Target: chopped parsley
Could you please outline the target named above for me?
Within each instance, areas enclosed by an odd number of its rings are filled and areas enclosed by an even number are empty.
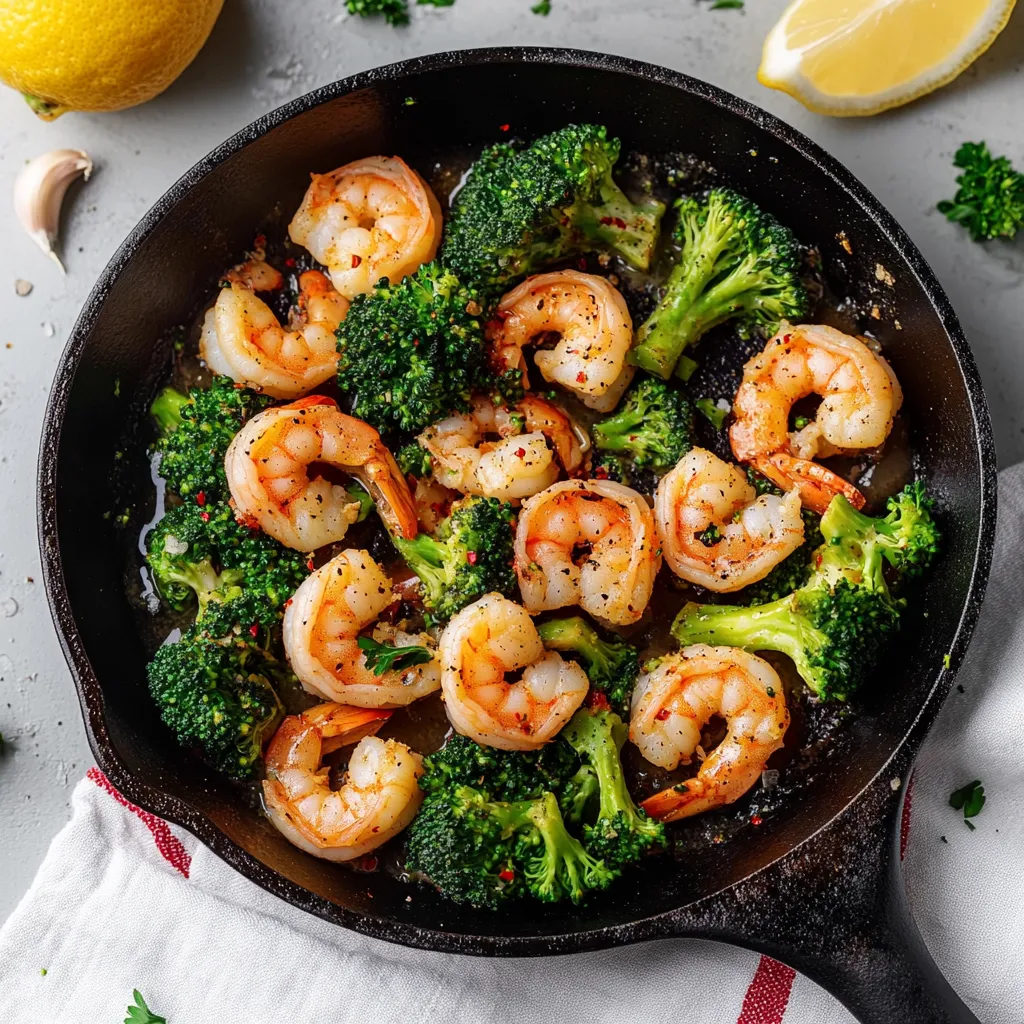
[[[429,662],[433,656],[432,652],[425,647],[412,645],[399,647],[382,644],[368,637],[360,636],[357,640],[358,646],[364,653],[366,666],[379,676],[390,670],[403,670],[412,666]]]

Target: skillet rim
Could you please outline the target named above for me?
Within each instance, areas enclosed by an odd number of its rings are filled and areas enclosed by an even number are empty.
[[[951,647],[953,670],[939,671],[917,715],[877,773],[830,820],[787,851],[749,875],[687,906],[705,905],[801,849],[855,805],[901,752],[913,755],[940,707],[973,634],[988,580],[995,531],[996,459],[990,414],[977,366],[952,306],[920,251],[888,211],[851,172],[800,132],[755,105],[703,81],[665,67],[625,57],[568,48],[511,46],[442,51],[363,71],[299,96],[243,127],[190,168],[162,195],[123,241],[100,274],[73,327],[59,361],[45,411],[38,464],[37,526],[45,589],[61,647],[75,683],[89,744],[101,770],[129,801],[184,828],[242,875],[295,907],[368,936],[426,950],[479,955],[524,956],[572,953],[624,945],[678,933],[672,922],[680,908],[598,929],[534,936],[463,935],[351,910],[315,895],[261,863],[188,802],[138,780],[114,753],[105,725],[101,687],[89,661],[68,599],[57,535],[57,468],[60,439],[70,390],[87,343],[108,293],[142,244],[172,210],[209,172],[275,127],[315,107],[362,88],[444,68],[484,64],[548,64],[615,72],[681,89],[763,129],[793,149],[849,195],[869,215],[909,267],[935,311],[951,345],[968,394],[981,469],[980,512],[977,543],[965,602]]]

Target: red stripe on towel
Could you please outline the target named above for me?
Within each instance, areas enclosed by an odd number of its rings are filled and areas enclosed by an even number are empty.
[[[906,792],[901,814],[899,845],[900,862],[904,859],[909,839],[911,822],[912,797],[915,777],[911,775]]]
[[[191,858],[185,847],[178,838],[174,836],[166,822],[152,814],[134,805],[123,797],[99,768],[94,766],[88,770],[87,777],[111,796],[120,804],[138,817],[152,834],[158,851],[172,866],[186,878],[189,877]]]
[[[793,969],[767,956],[762,955],[751,983],[744,998],[741,1011],[737,1024],[781,1024],[788,1004],[792,986],[796,973]]]

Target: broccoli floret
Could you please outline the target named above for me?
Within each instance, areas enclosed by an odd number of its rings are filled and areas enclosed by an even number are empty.
[[[691,449],[693,438],[693,412],[690,402],[682,392],[660,380],[647,377],[632,385],[616,413],[592,426],[592,435],[596,448],[628,456],[636,470],[648,470],[660,474],[668,471]]]
[[[262,648],[235,636],[211,638],[201,625],[193,626],[178,642],[160,647],[147,669],[149,688],[164,721],[183,746],[198,747],[212,767],[236,778],[251,777],[259,763],[263,743],[270,737],[283,711],[271,681],[284,675],[284,667]]]
[[[940,201],[938,208],[947,218],[966,227],[976,242],[1001,237],[1012,239],[1024,226],[1024,175],[1013,168],[1007,157],[993,157],[985,143],[966,142],[958,149],[954,158],[954,165],[964,171],[955,179],[959,187],[953,200]]]
[[[846,575],[856,581],[868,581],[874,589],[884,589],[883,569],[885,562],[896,570],[900,581],[917,578],[927,571],[938,552],[940,534],[931,514],[932,503],[921,481],[915,481],[887,501],[887,515],[878,519],[857,511],[842,495],[832,499],[819,525],[825,541],[817,556],[815,571],[831,581]]]
[[[216,546],[212,543],[202,511],[196,505],[183,505],[171,509],[161,518],[147,539],[147,559],[154,583],[163,600],[174,610],[186,611],[196,599],[201,617],[210,601],[219,602],[241,596],[242,573],[236,569],[220,568]]]
[[[160,454],[159,473],[167,482],[168,487],[184,498],[203,498],[210,501],[226,500],[230,497],[224,469],[224,458],[230,442],[246,420],[272,403],[273,399],[238,385],[228,377],[216,377],[209,389],[192,389],[187,398],[169,388],[159,394],[150,409],[162,432],[153,447]]]
[[[697,642],[740,647],[753,651],[775,650],[789,656],[806,684],[821,698],[846,700],[876,665],[898,628],[904,602],[893,597],[883,573],[886,563],[897,573],[897,581],[917,577],[928,567],[937,552],[938,536],[922,486],[915,483],[890,501],[888,515],[877,519],[855,511],[841,494],[833,499],[819,525],[824,541],[813,555],[813,568],[808,582],[793,593],[770,603],[748,607],[688,604],[681,610],[672,627],[673,636],[684,646]]]
[[[431,262],[392,286],[385,278],[369,294],[357,296],[337,331],[339,353],[338,387],[354,396],[354,414],[381,430],[419,431],[455,410],[468,410],[471,392],[479,389],[514,393],[522,375],[517,370],[496,379],[489,368],[481,320],[484,302],[478,292],[436,262]]]
[[[163,434],[174,432],[182,423],[182,409],[190,401],[189,397],[169,385],[160,391],[154,400],[149,410],[156,423],[159,431]]]
[[[636,346],[630,353],[631,361],[649,372],[668,379],[684,351],[711,328],[727,320],[735,320],[740,335],[772,333],[782,319],[799,319],[808,311],[808,296],[799,276],[801,257],[799,244],[789,230],[749,200],[730,189],[715,188],[700,199],[690,197],[677,201],[678,219],[674,236],[682,251],[669,276],[661,302],[640,329]]]
[[[611,172],[619,156],[620,141],[608,138],[604,126],[569,125],[522,148],[502,142],[485,150],[474,164],[452,204],[440,257],[444,264],[491,295],[555,261],[580,252],[598,250],[614,252],[638,269],[648,269],[665,206],[649,197],[633,204],[614,181]]]
[[[633,487],[633,477],[631,460],[626,457],[593,448],[591,453],[590,462],[590,475],[593,479],[602,480],[609,480]]]
[[[285,547],[261,531],[238,524],[227,502],[204,502],[203,506],[188,504],[169,509],[148,537],[148,560],[158,592],[168,605],[178,611],[185,611],[191,604],[193,590],[198,599],[201,618],[211,613],[214,602],[234,601],[244,592],[255,614],[248,621],[270,626],[279,619],[281,607],[309,573],[309,556]]]
[[[559,651],[575,653],[581,657],[591,686],[605,694],[614,711],[627,716],[632,694],[639,672],[638,650],[624,640],[606,640],[580,616],[566,618],[549,620],[538,625],[538,632],[545,647]]]
[[[596,789],[595,773],[581,766],[570,746],[556,741],[535,752],[504,751],[483,747],[455,733],[439,751],[425,758],[425,772],[420,781],[426,798],[407,835],[407,864],[410,870],[424,875],[450,899],[492,909],[512,898],[531,894],[543,900],[581,899],[588,890],[605,887],[614,875],[598,862],[567,832],[566,822],[577,823]]]
[[[413,441],[400,449],[396,454],[395,458],[403,474],[410,475],[420,478],[426,477],[432,474],[432,465],[429,452],[417,442]]]
[[[650,818],[635,805],[628,791],[620,759],[620,752],[627,736],[627,728],[620,717],[611,711],[581,708],[573,717],[561,735],[596,773],[599,796],[599,808],[596,822],[584,826],[584,845],[589,852],[617,873],[649,852],[664,848],[666,842],[664,825]]]
[[[468,497],[454,504],[449,517],[440,523],[435,537],[422,532],[411,540],[393,536],[393,542],[411,570],[420,578],[423,602],[433,622],[445,622],[462,608],[488,593],[497,592],[510,596],[517,584],[513,567],[514,547],[513,526],[515,515],[511,505],[494,498]]]

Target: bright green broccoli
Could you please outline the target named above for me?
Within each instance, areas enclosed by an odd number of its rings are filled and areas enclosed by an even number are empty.
[[[593,448],[590,457],[590,474],[592,478],[599,480],[609,480],[629,486],[633,485],[633,468],[632,460],[624,456]]]
[[[469,497],[455,503],[449,517],[441,522],[435,536],[422,532],[411,540],[392,536],[393,542],[409,567],[420,579],[423,604],[434,622],[445,622],[461,609],[486,594],[497,591],[508,596],[515,590],[516,578],[513,567],[514,513],[512,506],[493,498]]]
[[[466,280],[477,284],[489,295],[499,292],[518,279],[576,253],[597,250],[615,253],[638,269],[648,269],[665,206],[649,196],[633,204],[611,176],[621,148],[618,140],[608,138],[604,126],[569,125],[522,148],[503,142],[482,152],[453,201],[439,259]]]
[[[573,750],[559,741],[531,754],[485,748],[455,733],[440,751],[427,757],[420,784],[425,793],[424,803],[407,833],[407,867],[427,878],[449,899],[492,909],[510,899],[530,894],[547,902],[566,897],[578,902],[590,890],[603,888],[616,876],[591,855],[567,830],[566,823],[576,823],[596,789],[593,771],[581,768]]]
[[[187,398],[169,387],[161,391],[150,408],[161,432],[153,447],[160,454],[159,471],[170,489],[185,499],[226,500],[230,497],[224,470],[224,457],[231,440],[248,418],[270,405],[274,399],[238,385],[228,377],[216,377],[209,389],[192,389]]]
[[[666,841],[664,824],[650,818],[635,805],[628,791],[620,759],[620,752],[627,735],[627,728],[620,717],[610,710],[584,707],[577,711],[561,735],[597,776],[599,806],[596,821],[584,825],[584,845],[591,854],[617,873],[646,854],[664,848]]]
[[[672,625],[672,634],[683,646],[699,643],[740,647],[753,651],[773,650],[789,655],[806,684],[821,698],[843,700],[853,693],[879,660],[898,628],[904,603],[892,596],[884,571],[887,565],[899,581],[922,575],[938,551],[938,535],[922,485],[914,483],[889,501],[887,516],[876,519],[856,511],[842,495],[833,499],[819,525],[824,541],[815,553],[813,571],[807,583],[792,594],[770,603],[751,607],[687,604]]]
[[[163,600],[174,610],[185,611],[197,600],[201,617],[209,601],[224,601],[241,596],[240,583],[244,575],[239,571],[220,567],[216,546],[211,541],[201,509],[194,505],[184,505],[169,509],[147,537],[147,559],[154,583]]]
[[[538,632],[545,647],[562,652],[576,653],[582,659],[591,687],[605,694],[614,711],[627,716],[632,694],[639,672],[638,650],[622,639],[606,640],[579,615],[566,618],[548,620],[538,625]]]
[[[592,426],[592,435],[595,446],[599,449],[626,456],[637,470],[649,470],[657,474],[668,472],[691,447],[693,442],[693,412],[690,402],[682,392],[661,380],[645,377],[630,388],[616,412]]]
[[[227,502],[207,502],[201,506],[191,503],[169,509],[149,536],[147,560],[159,593],[170,607],[183,612],[191,603],[191,591],[198,597],[200,617],[210,614],[212,602],[232,601],[244,594],[251,603],[255,616],[251,621],[270,626],[279,619],[281,606],[307,576],[309,556],[285,547],[261,531],[238,524]]]
[[[799,244],[790,231],[748,199],[729,189],[715,188],[701,199],[690,197],[677,201],[678,220],[673,237],[681,247],[679,259],[669,275],[662,300],[639,330],[636,347],[630,353],[631,362],[667,380],[686,349],[715,325],[734,319],[740,334],[771,334],[782,319],[800,319],[809,309],[808,295],[799,278],[801,255]]]
[[[965,226],[976,242],[1000,237],[1012,239],[1024,226],[1024,174],[1016,171],[1006,157],[993,157],[985,143],[966,142],[958,149],[953,164],[964,172],[955,179],[959,187],[953,199],[938,202],[938,208],[948,219]]]
[[[178,642],[161,646],[147,668],[149,688],[163,719],[183,746],[200,748],[207,762],[217,770],[238,778],[251,777],[259,762],[262,748],[283,713],[271,680],[281,678],[287,670],[266,651],[241,637],[211,637],[200,623],[188,630]]]
[[[467,410],[473,390],[497,390],[513,399],[519,391],[520,374],[517,370],[496,378],[489,368],[481,320],[484,301],[474,288],[462,284],[455,274],[432,261],[392,286],[385,278],[369,294],[357,296],[337,331],[339,351],[338,382],[340,389],[354,396],[354,414],[381,430],[419,431],[455,410]]]
[[[410,475],[420,478],[428,476],[432,473],[432,466],[429,452],[417,442],[413,441],[399,449],[395,456],[397,462],[403,474]]]

